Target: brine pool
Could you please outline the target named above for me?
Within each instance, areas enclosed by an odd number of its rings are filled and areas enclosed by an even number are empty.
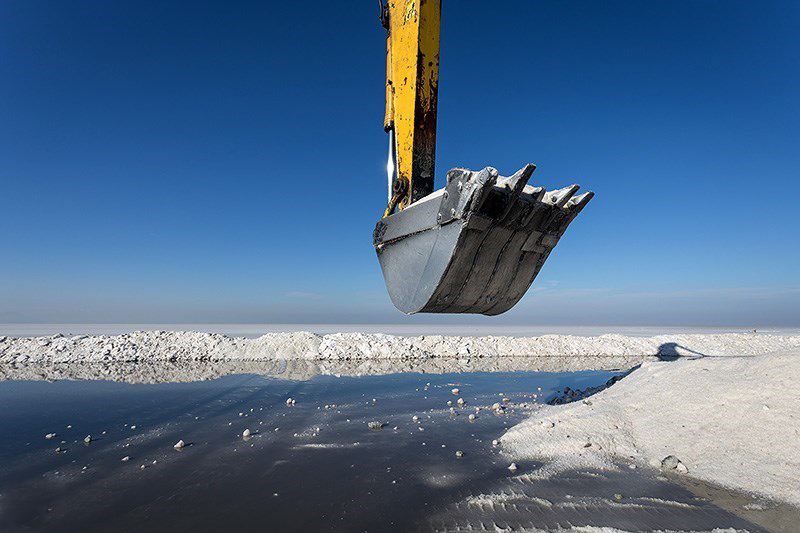
[[[575,372],[555,373],[519,372],[405,373],[351,377],[320,374],[299,381],[253,374],[234,374],[198,382],[141,384],[88,380],[0,381],[0,531],[192,531],[439,531],[529,529],[552,531],[591,525],[627,530],[740,528],[758,532],[762,529],[686,489],[645,470],[609,472],[573,471],[535,482],[518,478],[542,465],[518,460],[515,473],[508,469],[512,459],[491,442],[565,388],[580,389],[601,385],[620,372]],[[490,407],[499,402],[506,408],[499,414]],[[180,449],[173,447],[181,439],[186,445]]]

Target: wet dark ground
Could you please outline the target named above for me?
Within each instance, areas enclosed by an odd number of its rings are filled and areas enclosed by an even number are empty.
[[[600,385],[620,372],[543,373],[515,372],[509,373],[411,374],[359,377],[318,376],[306,381],[291,381],[252,375],[233,375],[205,382],[137,385],[99,381],[1,382],[0,394],[0,530],[7,531],[416,531],[521,528],[555,529],[586,525],[610,526],[628,530],[737,528],[760,531],[757,527],[679,486],[643,470],[611,472],[568,472],[547,481],[526,477],[541,465],[519,461],[517,473],[508,471],[510,460],[491,442],[535,408],[567,387],[579,389]],[[504,415],[494,414],[487,408],[504,397],[510,400]],[[385,424],[379,431],[367,429],[371,420]],[[180,438],[188,444],[181,452],[172,447]],[[241,434],[246,428],[254,434],[246,441]],[[297,401],[292,408],[285,404],[289,397]],[[467,401],[464,407],[457,406],[459,396]]]

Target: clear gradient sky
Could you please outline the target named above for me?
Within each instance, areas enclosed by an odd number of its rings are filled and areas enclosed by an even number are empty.
[[[578,182],[598,193],[558,245],[530,292],[514,310],[499,317],[403,316],[391,306],[371,243],[371,231],[385,204],[386,137],[382,130],[385,39],[374,0],[229,2],[2,0],[0,14],[0,322],[441,322],[458,323],[800,326],[800,208],[800,2],[788,1],[511,1],[443,0],[436,187],[448,168],[493,166],[508,175],[529,161],[539,165],[532,182],[552,188]]]

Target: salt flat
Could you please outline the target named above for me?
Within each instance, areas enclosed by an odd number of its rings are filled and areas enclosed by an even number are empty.
[[[640,466],[650,466],[670,474],[691,476],[731,488],[800,506],[800,457],[795,449],[800,435],[800,349],[755,356],[680,358],[674,361],[646,362],[618,383],[587,400],[543,409],[505,434],[501,442],[513,457],[546,459],[548,464],[537,476],[566,469],[588,467],[611,468],[620,461]]]
[[[209,332],[159,330],[90,335],[52,333],[46,336],[0,336],[0,376],[9,379],[87,378],[100,367],[103,379],[117,379],[116,372],[133,380],[157,382],[163,369],[165,380],[176,379],[175,369],[197,368],[196,372],[226,373],[214,367],[249,368],[252,363],[267,365],[266,374],[303,379],[322,373],[358,375],[404,372],[459,372],[503,370],[536,370],[550,372],[635,369],[620,382],[584,401],[536,408],[529,419],[511,428],[502,438],[502,451],[510,461],[542,461],[543,467],[520,474],[520,483],[577,469],[617,470],[623,468],[652,469],[671,477],[702,480],[782,504],[800,507],[800,462],[794,446],[800,437],[800,336],[783,332],[661,332],[655,335],[609,333],[598,335],[565,334],[472,336],[431,334],[395,335],[386,333],[289,331],[271,332],[257,337]],[[136,371],[145,368],[143,377],[136,377]]]

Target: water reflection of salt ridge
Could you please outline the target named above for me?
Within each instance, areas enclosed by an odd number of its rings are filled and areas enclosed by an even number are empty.
[[[616,370],[628,368],[640,362],[642,358],[618,357],[591,358],[576,356],[537,356],[533,357],[480,357],[460,358],[392,359],[318,361],[298,359],[279,359],[255,361],[215,361],[124,363],[95,363],[40,365],[0,365],[0,381],[21,380],[41,381],[70,380],[105,380],[130,383],[159,383],[204,381],[234,374],[252,374],[296,381],[307,381],[319,375],[351,376],[384,375],[400,373],[427,373],[436,374],[470,372],[544,371],[549,372],[591,370]]]

